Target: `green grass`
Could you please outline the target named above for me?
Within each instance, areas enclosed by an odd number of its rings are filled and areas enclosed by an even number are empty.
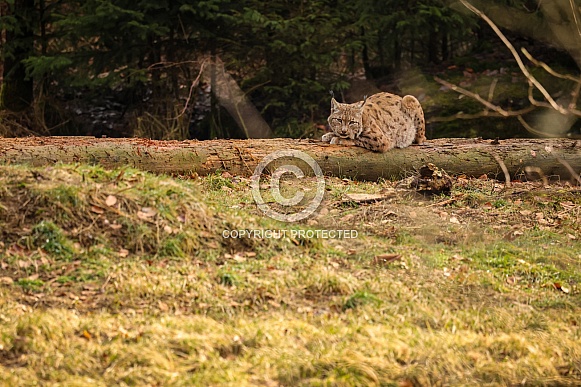
[[[369,183],[327,178],[327,194],[318,215],[292,226],[263,217],[253,203],[248,180],[219,173],[190,182],[128,169],[110,171],[84,165],[62,165],[44,169],[0,165],[0,223],[3,235],[0,252],[0,380],[7,385],[51,384],[90,385],[453,385],[575,385],[581,377],[580,261],[580,197],[572,190],[558,186],[545,190],[528,183],[515,183],[514,191],[492,190],[491,182],[472,180],[458,181],[450,196],[425,198],[401,190],[384,202],[344,204],[343,193],[374,193],[393,188],[393,182]],[[357,229],[357,239],[292,238],[289,232],[322,230]],[[223,230],[266,230],[288,230],[283,238],[223,238]],[[375,258],[390,254],[397,257],[390,261]],[[110,194],[116,198],[114,206],[106,204]]]

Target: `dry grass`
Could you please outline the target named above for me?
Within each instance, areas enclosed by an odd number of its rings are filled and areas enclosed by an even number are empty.
[[[509,192],[493,181],[458,179],[451,196],[428,198],[395,189],[391,182],[367,183],[328,178],[326,198],[318,216],[295,226],[264,219],[254,206],[247,179],[218,174],[192,181],[156,176],[130,169],[106,171],[98,167],[67,165],[44,168],[0,166],[0,380],[9,385],[48,384],[73,385],[389,385],[412,386],[445,385],[578,385],[581,374],[580,224],[581,198],[578,191],[564,185],[546,189],[531,183],[514,184]],[[357,239],[224,239],[222,230],[241,229],[357,229]],[[343,193],[385,193],[386,201],[361,205],[341,200]]]

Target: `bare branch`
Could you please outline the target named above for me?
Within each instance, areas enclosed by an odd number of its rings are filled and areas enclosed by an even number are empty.
[[[540,61],[536,59],[523,47],[521,51],[527,58],[530,61],[538,67],[541,67],[550,74],[558,78],[570,80],[577,83],[581,83],[581,79],[568,74],[561,74],[557,72],[544,62]]]
[[[488,97],[488,101],[491,102],[492,102],[492,100],[495,88],[498,82],[498,78],[494,78],[490,86]]]
[[[505,178],[505,185],[507,188],[511,186],[511,181],[510,174],[505,164],[502,160],[497,154],[493,152],[492,155],[500,166],[504,174]]]
[[[493,21],[471,4],[464,0],[460,0],[464,6],[484,20],[494,31],[512,53],[521,71],[530,82],[542,93],[546,100],[550,103],[551,107],[562,114],[567,115],[568,113],[567,109],[563,108],[562,106],[558,105],[546,90],[540,83],[528,70],[514,47],[506,37],[494,23]]]
[[[197,76],[191,84],[190,87],[187,99],[181,112],[173,119],[178,119],[185,114],[190,104],[190,103],[194,89],[198,86],[199,82],[200,79],[205,69],[205,68],[209,62],[209,59],[207,58],[201,64],[199,72]]]
[[[577,102],[581,88],[581,82],[578,82],[575,89],[571,94],[572,98],[570,104],[569,103],[569,108],[570,110],[575,108],[577,104]]]
[[[570,4],[572,13],[574,18],[575,24],[577,28],[577,32],[581,38],[581,29],[577,15],[577,12],[574,4],[574,0],[570,0]]]
[[[439,122],[448,122],[453,121],[457,119],[463,119],[467,120],[480,118],[483,117],[501,117],[520,116],[532,112],[537,108],[534,106],[530,106],[523,109],[512,111],[505,111],[508,115],[499,113],[495,111],[491,111],[486,109],[478,113],[471,114],[465,113],[460,112],[450,116],[444,117],[432,117],[428,119],[428,123]]]
[[[540,137],[557,138],[562,138],[563,136],[561,135],[548,133],[540,131],[534,128],[526,122],[522,116],[518,116],[517,118],[521,124],[525,129],[531,133]]]
[[[528,98],[531,104],[538,107],[552,108],[552,105],[546,102],[538,101],[534,98],[533,93],[533,86],[529,79],[529,81]],[[573,114],[573,115],[581,117],[581,111],[577,109],[571,107],[565,111],[568,113],[563,115],[566,115]]]
[[[434,79],[437,82],[451,89],[467,96],[476,100],[491,110],[497,112],[500,116],[504,117],[515,116],[524,114],[533,110],[529,108],[517,111],[508,111],[484,99],[479,95],[475,93],[469,91],[447,81],[435,76]]]
[[[581,186],[581,179],[580,174],[576,173],[568,162],[564,160],[559,157],[556,157],[557,161],[563,165],[571,174],[572,178],[574,178]]]

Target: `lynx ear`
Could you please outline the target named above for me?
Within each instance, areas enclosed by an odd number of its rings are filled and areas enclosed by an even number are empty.
[[[367,95],[365,95],[363,100],[360,105],[359,108],[362,108],[365,104],[367,99]]]
[[[334,99],[336,98],[332,98],[331,103],[331,110],[334,111],[338,111],[339,109],[339,103]]]

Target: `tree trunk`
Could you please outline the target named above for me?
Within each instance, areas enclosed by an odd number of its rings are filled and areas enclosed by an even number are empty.
[[[427,141],[424,145],[392,150],[382,154],[371,152],[362,148],[327,144],[314,140],[277,139],[259,140],[163,141],[155,141],[143,139],[100,139],[89,137],[50,137],[46,138],[28,138],[0,139],[0,163],[24,163],[38,166],[64,162],[97,163],[109,168],[129,166],[157,173],[179,174],[193,172],[204,175],[220,170],[236,175],[251,176],[259,162],[272,152],[283,150],[299,150],[311,156],[319,164],[324,174],[363,180],[398,179],[409,175],[427,163],[432,163],[452,174],[465,174],[469,176],[480,176],[484,174],[505,179],[497,159],[504,163],[513,179],[522,176],[526,167],[537,168],[548,177],[572,178],[567,166],[579,173],[581,169],[581,141],[565,139],[524,139],[502,140],[497,145],[489,140],[471,139],[442,139]],[[301,160],[285,160],[287,164],[306,165]]]
[[[33,53],[34,45],[34,34],[32,28],[32,16],[34,13],[34,0],[15,0],[13,7],[13,16],[18,27],[13,30],[6,30],[5,34],[6,38],[6,49],[9,53],[5,57],[4,61],[2,90],[0,104],[0,108],[4,108],[16,112],[22,111],[29,107],[33,99],[33,80],[26,78],[26,70],[22,61],[28,58]]]

